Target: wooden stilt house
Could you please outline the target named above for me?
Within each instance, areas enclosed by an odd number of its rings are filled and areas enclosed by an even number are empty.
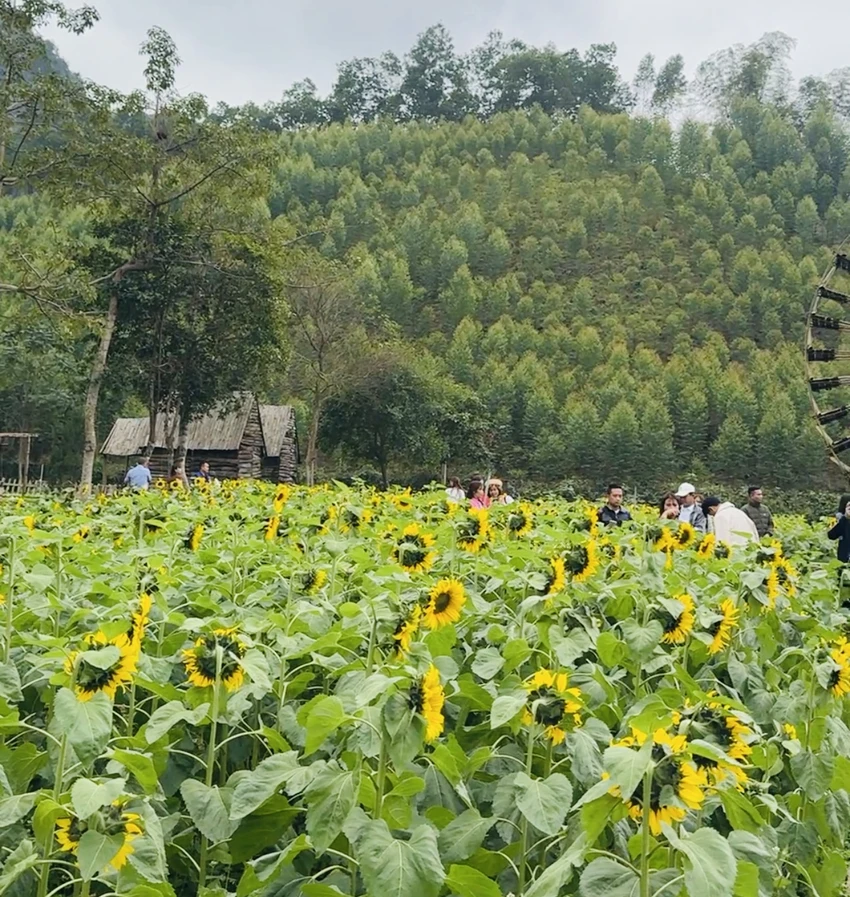
[[[295,482],[298,456],[295,416],[291,406],[261,405],[254,395],[240,397],[238,402],[220,406],[203,416],[190,421],[188,429],[187,458],[187,474],[191,477],[197,473],[200,463],[209,461],[211,475],[220,479],[263,479],[275,482]],[[105,459],[120,460],[126,464],[145,450],[149,440],[149,418],[118,418],[100,450]],[[150,468],[154,478],[169,475],[168,464],[167,434],[174,433],[174,444],[179,427],[173,416],[164,413],[157,416],[155,445],[151,458]]]

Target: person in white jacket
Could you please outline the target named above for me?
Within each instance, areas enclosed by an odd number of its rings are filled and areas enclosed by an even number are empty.
[[[709,531],[714,532],[717,540],[732,545],[745,545],[752,541],[759,542],[758,530],[753,522],[745,513],[730,502],[722,502],[717,496],[709,496],[702,503],[702,510],[709,524]]]

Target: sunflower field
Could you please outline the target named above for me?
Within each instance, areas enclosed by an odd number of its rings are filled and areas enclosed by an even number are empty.
[[[590,507],[551,500],[474,512],[446,502],[443,490],[420,493],[222,483],[185,492],[162,489],[83,502],[58,495],[4,499],[0,532],[0,894],[15,897],[357,897],[560,897],[753,897],[846,894],[850,821],[849,623],[825,531],[788,517],[779,521],[782,540],[733,549],[682,525],[660,526],[651,508],[620,529],[602,531]]]

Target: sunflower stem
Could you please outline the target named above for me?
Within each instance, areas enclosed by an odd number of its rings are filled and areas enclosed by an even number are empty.
[[[645,774],[643,779],[642,802],[642,826],[641,830],[642,838],[640,873],[640,897],[651,897],[649,863],[651,851],[651,832],[650,825],[651,803],[651,796],[653,773],[651,766]]]
[[[91,879],[87,879],[82,882],[80,893],[80,897],[89,897],[91,889]]]
[[[371,627],[367,652],[366,665],[366,675],[370,675],[373,669],[374,661],[374,652],[376,640],[378,620],[374,607],[372,605],[371,609],[373,618]]]
[[[13,537],[10,541],[10,545],[8,561],[9,572],[8,579],[8,587],[6,597],[6,619],[4,647],[4,662],[9,663],[11,656],[13,630],[14,632],[13,619],[14,591],[15,541]]]
[[[211,715],[209,741],[207,753],[205,777],[205,785],[209,790],[212,786],[214,771],[217,728],[219,707],[223,650],[220,644],[216,640],[216,668]],[[206,837],[202,834],[199,861],[199,871],[197,895],[201,895],[205,889],[209,845]]]
[[[54,622],[54,637],[57,638],[60,636],[60,620],[62,597],[62,541],[56,541],[57,553],[56,586],[55,584],[56,601],[57,605],[60,609],[57,613]]]
[[[382,725],[381,743],[378,764],[376,787],[376,796],[374,812],[374,817],[377,821],[381,819],[387,767],[387,751],[386,734],[383,730]]]
[[[518,874],[517,897],[522,897],[525,887],[527,867],[528,837],[528,820],[524,814],[521,823],[521,842],[520,855],[518,867],[519,871]],[[529,726],[528,733],[528,740],[525,764],[525,769],[526,775],[530,777],[532,769],[534,744],[534,734],[533,729]]]
[[[134,732],[134,721],[136,698],[136,688],[135,681],[134,679],[129,689],[129,696],[127,712],[127,737],[132,739]]]

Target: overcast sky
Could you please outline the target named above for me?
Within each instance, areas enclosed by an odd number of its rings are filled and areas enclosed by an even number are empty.
[[[793,60],[794,75],[825,73],[850,64],[850,12],[844,0],[596,0],[293,0],[90,0],[101,12],[101,22],[83,38],[49,31],[70,67],[84,76],[125,91],[143,86],[138,48],[150,26],[163,26],[175,39],[183,62],[177,86],[182,93],[197,92],[232,104],[275,99],[295,80],[311,77],[323,92],[331,85],[339,60],[376,55],[388,49],[403,55],[423,29],[440,21],[451,31],[460,52],[480,43],[495,28],[534,45],[550,42],[563,49],[610,41],[617,43],[619,67],[630,81],[640,57],[651,51],[658,59],[682,52],[690,71],[710,53],[736,43],[750,43],[767,31],[782,30],[798,40]]]

